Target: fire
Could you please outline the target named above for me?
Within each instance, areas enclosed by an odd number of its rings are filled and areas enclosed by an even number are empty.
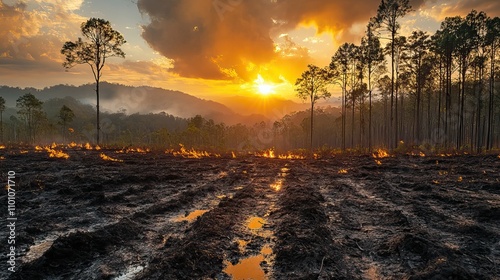
[[[233,151],[232,153],[232,157],[233,159],[236,158],[236,155]]]
[[[96,145],[95,150],[99,151],[100,149],[101,151],[101,147],[98,145]]]
[[[59,158],[68,159],[70,157],[69,154],[62,152],[64,151],[52,149],[51,147],[45,147],[45,149],[48,153],[50,158]]]
[[[389,153],[386,151],[382,149],[378,149],[371,155],[375,158],[385,158],[390,157]]]
[[[218,154],[211,154],[205,151],[197,151],[193,148],[189,150],[188,150],[183,146],[185,145],[180,144],[180,149],[177,153],[175,150],[172,154],[177,157],[178,156],[180,156],[184,158],[192,158],[197,159],[209,157],[220,157],[220,155]]]
[[[375,163],[380,166],[381,164],[382,166],[382,162],[379,160],[375,160]]]
[[[461,176],[460,176],[457,181],[460,182],[464,181],[463,180],[463,177]]]
[[[67,145],[69,148],[74,148],[78,146],[75,142],[72,142]]]
[[[52,149],[53,149],[57,148],[58,145],[54,142],[53,142],[50,147]]]
[[[279,155],[278,154],[278,158],[281,159],[305,159],[305,156],[301,155],[291,154],[293,153],[287,153],[289,154]]]
[[[4,145],[0,145],[0,149],[5,149],[7,147]],[[500,157],[500,156],[499,155],[499,157]]]
[[[93,149],[91,145],[87,142],[84,146],[85,149],[88,150],[92,150]]]
[[[260,153],[256,153],[255,156],[267,158],[276,158],[276,157],[275,153],[273,149],[271,149],[264,151],[265,152],[258,154]]]
[[[36,147],[35,145],[35,150],[38,151],[42,151],[45,149],[37,145]]]
[[[0,156],[0,160],[5,160],[6,158],[4,156]]]
[[[427,155],[421,151],[418,153],[418,154],[414,152],[411,152],[411,156],[415,156],[424,157]]]
[[[104,160],[109,161],[119,162],[123,162],[123,160],[116,159],[108,156],[103,153],[100,153],[100,157]]]
[[[274,150],[272,149],[270,149],[260,153],[255,153],[254,155],[258,157],[270,158],[274,159],[275,158],[288,160],[293,159],[304,159],[306,158],[304,155],[296,154],[289,152],[285,154],[276,154]]]
[[[21,154],[26,154],[30,151],[25,150],[21,150],[20,153]]]
[[[338,174],[347,174],[348,172],[348,170],[346,169],[340,169],[338,172]]]

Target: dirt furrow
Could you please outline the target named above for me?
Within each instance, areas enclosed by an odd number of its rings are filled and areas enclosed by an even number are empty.
[[[49,249],[37,260],[22,266],[16,277],[23,277],[28,274],[30,278],[36,279],[36,275],[54,275],[60,273],[61,268],[69,270],[80,267],[71,274],[66,274],[65,278],[81,279],[86,278],[104,278],[116,276],[133,267],[142,267],[146,265],[154,251],[162,243],[166,232],[170,235],[181,234],[180,227],[172,218],[180,214],[182,208],[186,209],[194,204],[209,205],[216,197],[215,193],[219,191],[226,191],[225,186],[229,183],[233,184],[244,178],[230,169],[229,172],[219,170],[217,174],[205,176],[205,172],[201,170],[200,182],[188,186],[177,191],[168,191],[163,194],[154,188],[142,188],[135,192],[127,190],[128,196],[137,203],[150,196],[156,197],[157,201],[149,206],[138,207],[126,215],[121,213],[117,215],[110,210],[106,213],[118,222],[103,226],[99,229],[92,231],[79,231],[57,238]],[[69,255],[63,260],[63,264],[57,264],[62,261],[56,258],[57,252],[64,252],[76,250],[74,254],[87,250],[96,251],[93,256],[83,254],[77,256]],[[123,200],[107,199],[102,201],[101,208],[113,209],[117,205],[125,204]],[[133,229],[120,237],[119,242],[113,242],[113,236],[120,236],[118,230],[129,227]],[[170,183],[165,183],[163,189],[175,189],[174,185],[167,186]],[[80,239],[84,240],[82,244],[78,243]],[[216,165],[223,166],[221,162]],[[128,226],[120,226],[124,223]],[[107,238],[111,239],[106,242]]]

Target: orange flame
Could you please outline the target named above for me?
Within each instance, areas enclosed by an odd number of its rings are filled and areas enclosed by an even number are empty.
[[[193,148],[189,150],[185,149],[184,145],[180,144],[180,149],[177,153],[175,150],[172,154],[177,157],[178,156],[185,158],[190,158],[197,159],[211,157],[220,157],[220,154],[211,154],[205,151],[197,151]]]
[[[87,142],[84,147],[84,148],[88,150],[92,150],[93,149],[91,145]]]
[[[77,147],[77,144],[74,142],[72,142],[67,145],[69,148],[73,148]]]
[[[6,147],[7,146],[1,145],[0,144],[0,149],[5,149]]]
[[[385,158],[390,157],[389,153],[385,150],[381,149],[378,149],[371,155],[375,158]]]
[[[382,162],[379,160],[375,160],[375,163],[380,166],[381,164],[382,166]]]
[[[347,174],[348,172],[348,170],[346,169],[340,169],[338,172],[338,174]]]
[[[100,153],[101,160],[102,159],[108,161],[119,162],[123,162],[123,160],[116,159],[108,156],[103,153]]]
[[[282,154],[278,155],[278,158],[281,159],[305,159],[306,157],[302,155],[292,154],[293,153],[290,153],[286,154]]]
[[[233,159],[236,158],[236,155],[233,151],[232,153],[232,157]]]
[[[60,150],[56,150],[49,147],[45,147],[45,149],[48,153],[50,158],[59,158],[68,159],[70,157],[69,154],[65,153]]]
[[[38,151],[42,151],[45,149],[37,145],[36,147],[35,145],[35,150]]]
[[[270,150],[267,150],[261,153],[255,153],[255,156],[267,158],[276,158],[276,157],[275,153],[273,149],[268,149]]]

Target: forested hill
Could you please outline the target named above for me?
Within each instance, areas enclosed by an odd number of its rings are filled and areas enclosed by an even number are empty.
[[[165,112],[170,115],[183,118],[190,118],[196,115],[200,115],[208,119],[212,119],[217,122],[223,122],[227,124],[234,124],[238,123],[251,124],[258,122],[268,120],[266,116],[254,114],[252,115],[244,115],[236,113],[228,107],[220,103],[202,99],[196,97],[182,92],[150,87],[134,87],[104,82],[100,84],[100,101],[101,111],[112,113],[119,112],[129,114],[144,114]],[[95,84],[89,84],[76,87],[67,85],[59,85],[46,88],[40,90],[33,88],[16,88],[4,86],[0,87],[0,96],[5,98],[7,108],[14,108],[19,97],[27,93],[32,93],[40,100],[44,102],[53,99],[63,99],[66,97],[71,97],[85,104],[90,104],[95,105],[96,99],[94,88]]]

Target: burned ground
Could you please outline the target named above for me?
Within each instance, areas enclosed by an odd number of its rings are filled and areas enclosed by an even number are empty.
[[[248,277],[272,279],[496,279],[500,273],[500,159],[496,155],[478,156],[421,157],[404,155],[377,159],[367,156],[341,156],[315,160],[287,160],[263,158],[253,156],[189,159],[161,153],[117,153],[111,150],[102,151],[68,150],[69,159],[52,159],[44,152],[29,150],[21,154],[18,148],[1,150],[2,182],[7,180],[6,170],[14,170],[16,174],[16,249],[18,253],[16,272],[0,271],[0,279],[238,279],[244,272]],[[3,255],[1,262],[6,266],[7,243],[5,238],[0,247]],[[104,153],[123,162],[104,161],[99,155]],[[7,196],[3,191],[1,200],[6,206]],[[0,234],[6,236],[6,227],[1,227]]]

